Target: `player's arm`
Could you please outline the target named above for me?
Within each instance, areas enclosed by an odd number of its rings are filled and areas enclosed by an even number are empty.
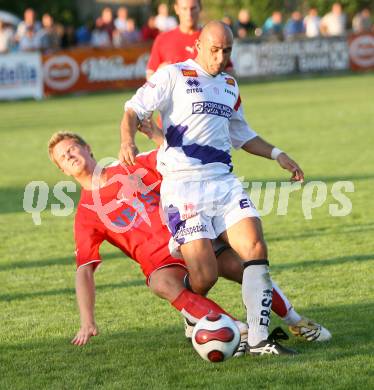
[[[267,142],[257,135],[257,133],[250,128],[244,117],[240,96],[239,95],[232,114],[229,125],[231,141],[234,148],[238,149],[240,148],[251,154],[257,155],[263,157],[276,160],[282,168],[286,169],[292,173],[291,181],[304,181],[304,173],[296,162],[291,159],[288,155]]]
[[[291,181],[304,181],[304,174],[302,170],[298,164],[293,160],[284,152],[270,144],[258,136],[257,136],[244,143],[242,149],[251,154],[257,155],[263,157],[276,160],[282,168],[287,170],[292,173]]]
[[[173,83],[170,71],[163,68],[155,73],[151,78],[151,80],[146,82],[125,105],[125,111],[121,123],[121,146],[118,159],[128,165],[135,165],[135,157],[138,152],[135,143],[135,134],[141,121],[150,118],[155,110],[161,110],[167,106],[171,98],[171,86]]]
[[[81,346],[86,344],[92,336],[98,335],[98,328],[95,322],[94,314],[95,302],[95,292],[94,269],[91,263],[87,265],[79,267],[76,273],[76,293],[80,316],[80,320],[81,324],[80,329],[72,340],[72,344]]]
[[[129,165],[135,165],[135,157],[139,152],[137,147],[135,143],[135,136],[139,122],[137,114],[132,108],[128,108],[124,112],[120,127],[121,133],[121,145],[119,155],[119,160],[124,162]]]
[[[95,311],[95,287],[94,272],[101,262],[99,249],[105,238],[104,234],[94,227],[93,223],[95,219],[95,214],[86,212],[86,208],[78,206],[78,208],[75,219],[74,230],[74,236],[76,249],[75,252],[77,269],[76,272],[76,293],[77,301],[80,317],[80,328],[71,343],[80,346],[86,344],[92,336],[96,336],[99,332],[96,324],[94,315]]]
[[[151,118],[150,119],[146,119],[142,120],[138,129],[143,133],[152,141],[156,144],[157,147],[160,147],[163,143],[165,139],[163,131],[157,125],[155,121]]]

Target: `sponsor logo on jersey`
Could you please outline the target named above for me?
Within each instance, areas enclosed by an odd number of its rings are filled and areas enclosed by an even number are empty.
[[[185,46],[185,50],[188,52],[193,54],[194,52],[194,46]]]
[[[192,105],[192,114],[209,114],[224,117],[228,119],[230,119],[233,111],[229,106],[219,103],[207,101],[203,101],[205,102],[193,102]]]
[[[177,234],[173,237],[176,239],[179,239],[186,236],[189,236],[195,233],[202,232],[206,232],[208,231],[207,226],[208,225],[198,224],[197,225],[189,227],[180,227],[176,233]]]
[[[182,69],[182,72],[183,76],[188,77],[198,77],[197,71],[195,70]]]
[[[195,79],[190,78],[186,80],[186,84],[190,87],[196,87],[196,88],[200,86],[200,82],[196,79]]]
[[[244,198],[239,201],[240,208],[242,209],[247,208],[251,208],[255,209],[255,207],[251,200],[247,198]]]
[[[191,218],[197,215],[197,213],[195,205],[191,203],[185,203],[183,207],[184,209],[182,214],[181,215],[181,219],[184,220]]]
[[[236,94],[230,90],[229,91],[226,87],[225,89],[225,93],[227,93],[231,95],[236,98]]]
[[[235,84],[235,80],[232,78],[226,77],[225,79],[227,84],[233,86],[237,85]]]
[[[186,83],[190,88],[185,91],[188,93],[196,93],[203,92],[202,88],[200,88],[200,83],[197,79],[193,78],[190,78],[186,80]]]

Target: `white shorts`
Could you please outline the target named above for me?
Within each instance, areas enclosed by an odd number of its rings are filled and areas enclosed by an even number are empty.
[[[161,202],[167,225],[172,235],[169,245],[169,249],[173,257],[180,257],[179,245],[203,238],[214,240],[222,233],[241,220],[250,217],[255,217],[260,218],[258,212],[243,188],[241,183],[233,174],[228,174],[217,179],[198,182],[180,182],[163,180],[161,187]]]

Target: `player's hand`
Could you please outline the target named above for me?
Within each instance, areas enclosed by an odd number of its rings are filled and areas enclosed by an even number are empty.
[[[119,160],[126,165],[135,165],[135,158],[139,151],[136,145],[133,143],[122,142],[119,154]]]
[[[78,332],[72,340],[71,343],[78,346],[82,346],[88,343],[89,339],[94,336],[97,336],[99,333],[98,326],[97,328],[96,324],[90,324],[92,325],[88,325],[82,326]]]
[[[161,129],[160,129],[152,118],[148,119],[145,119],[141,121],[139,125],[138,130],[143,133],[150,139],[154,142],[155,142],[157,146],[161,146],[163,144],[164,140],[164,135]]]
[[[298,181],[303,182],[304,180],[304,173],[297,163],[290,158],[286,153],[282,153],[277,157],[277,161],[281,167],[287,170],[292,173],[291,181]]]

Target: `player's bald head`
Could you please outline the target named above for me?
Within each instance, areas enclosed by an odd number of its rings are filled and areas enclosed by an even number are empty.
[[[220,21],[211,21],[204,26],[197,42],[196,47],[198,53],[196,60],[210,75],[214,76],[223,71],[225,68],[230,58],[233,41],[233,35],[229,26]]]
[[[226,24],[221,21],[211,21],[206,24],[201,31],[199,39],[201,42],[205,42],[207,40],[213,40],[213,39],[227,43],[232,43],[233,39],[233,34],[231,28]]]

